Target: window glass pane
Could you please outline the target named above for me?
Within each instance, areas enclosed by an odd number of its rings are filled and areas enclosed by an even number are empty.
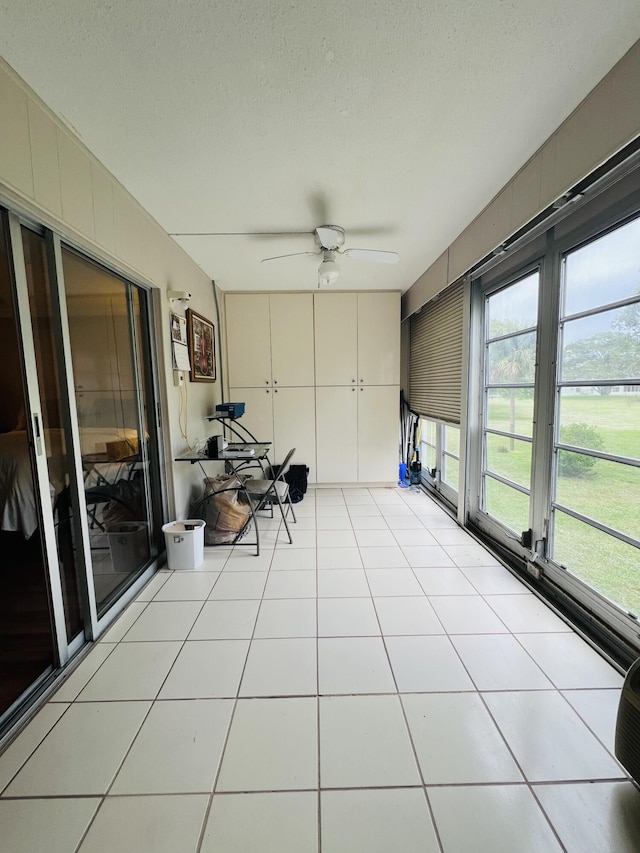
[[[485,477],[485,510],[504,525],[518,534],[529,528],[529,497],[524,494],[489,477]]]
[[[531,478],[531,461],[532,443],[487,433],[486,438],[486,466],[489,471],[529,489]]]
[[[634,379],[640,376],[640,303],[613,310],[602,312],[576,320],[568,321],[563,325],[563,338],[561,360],[561,381],[579,380]]]
[[[429,444],[423,442],[421,445],[421,463],[424,468],[432,469],[436,467],[436,448]]]
[[[422,427],[422,431],[421,435],[422,441],[426,442],[435,446],[436,442],[437,424],[433,421],[424,419],[421,421]]]
[[[144,393],[142,365],[134,344],[134,328],[140,328],[140,305],[133,295],[133,286],[64,249],[63,260],[74,380],[85,482],[85,497],[90,527],[91,558],[98,613],[103,613],[144,568],[151,558],[150,535],[154,534],[153,520],[148,511],[149,456],[143,450],[149,438],[146,406],[140,407],[139,400]]]
[[[629,536],[640,539],[640,469],[632,466],[600,459],[574,452],[559,451],[556,493],[556,500],[563,505]]]
[[[640,266],[640,219],[637,219],[567,255],[565,261],[565,285],[564,290],[565,316],[628,298],[639,292],[638,270]]]
[[[567,515],[556,509],[554,515],[554,535],[552,556],[555,561],[565,566],[574,574],[625,610],[640,615],[640,550]]]
[[[534,388],[510,388],[508,389],[489,389],[488,394],[488,409],[486,421],[486,426],[491,429],[532,437],[533,421],[533,404]]]
[[[601,386],[592,388],[561,388],[559,414],[559,441],[563,443],[636,459],[640,459],[640,386],[626,386],[611,390],[611,386]]]
[[[459,461],[448,455],[443,455],[443,464],[442,481],[444,482],[457,492],[459,483]]]
[[[531,332],[492,342],[488,346],[488,383],[494,385],[517,385],[534,381],[535,373],[536,345],[536,332]]]
[[[520,281],[506,288],[491,295],[487,299],[487,319],[488,339],[523,329],[532,328],[537,325],[537,311],[539,275],[537,271]]]
[[[444,428],[444,449],[449,453],[457,457],[460,455],[460,430],[454,427],[446,426]]]

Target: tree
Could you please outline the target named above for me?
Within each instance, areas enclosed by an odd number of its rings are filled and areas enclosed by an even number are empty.
[[[515,407],[518,385],[531,382],[534,377],[536,352],[535,351],[535,334],[530,332],[516,335],[495,341],[490,344],[490,360],[489,380],[490,384],[507,386],[509,394],[510,406],[510,432],[515,433]],[[523,324],[517,321],[509,320],[492,323],[492,335],[503,335],[518,331],[522,328]],[[510,450],[514,449],[513,437],[510,441]]]
[[[640,375],[640,335],[632,331],[616,331],[612,332],[600,332],[567,345],[564,349],[562,361],[562,380],[594,380],[594,386],[602,396],[607,396],[611,391],[611,386],[599,386],[596,380],[605,380],[633,378]],[[622,319],[617,322],[623,323]]]

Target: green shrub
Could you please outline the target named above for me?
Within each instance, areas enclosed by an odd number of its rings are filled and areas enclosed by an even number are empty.
[[[597,450],[604,450],[604,443],[600,434],[596,428],[585,423],[575,423],[560,428],[560,443]],[[584,476],[595,466],[597,459],[591,456],[565,451],[559,451],[559,474],[563,476],[579,478]]]

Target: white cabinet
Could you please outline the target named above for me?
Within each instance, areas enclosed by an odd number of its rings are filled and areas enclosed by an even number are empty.
[[[357,352],[358,304],[358,297],[356,293],[317,293],[314,300],[315,314],[315,338],[316,386],[356,385],[358,378]]]
[[[396,292],[370,292],[358,294],[357,350],[358,354],[358,384],[371,385],[393,385],[399,383],[400,361],[400,295]]]
[[[317,483],[393,482],[397,479],[399,435],[399,385],[389,386],[361,386],[357,389],[345,386],[316,388],[317,458]]]
[[[399,386],[370,385],[360,387],[357,394],[358,402],[358,426],[357,430],[358,456],[358,482],[396,482],[398,475],[399,449]]]
[[[245,412],[239,423],[241,433],[243,425],[254,435],[257,441],[272,442],[274,437],[273,420],[272,390],[268,388],[229,388],[230,400],[234,402],[245,402],[246,406]],[[242,440],[238,438],[234,440]]]
[[[230,388],[230,398],[234,401],[244,401],[247,409],[239,422],[240,432],[245,426],[259,441],[272,442],[269,458],[273,464],[282,462],[289,450],[296,448],[293,464],[306,464],[309,468],[309,481],[315,482],[316,460],[316,446],[315,397],[313,387],[298,387],[294,388]]]
[[[317,483],[358,482],[358,391],[353,387],[341,386],[328,387],[316,387],[317,464]]]
[[[226,294],[225,300],[229,386],[234,387],[312,386],[314,382],[313,312],[313,294],[237,294]]]
[[[361,384],[390,385],[399,383],[400,357],[400,294],[396,292],[368,292],[364,293],[319,293],[315,295],[315,338],[316,384],[322,386]]]
[[[269,294],[227,294],[225,300],[229,386],[234,387],[267,387],[271,385],[271,362],[269,308]]]
[[[310,483],[359,482],[385,483],[397,481],[399,412],[400,292],[227,294],[225,299],[229,385],[229,399],[247,403],[242,422],[260,439],[274,441],[270,459],[279,463],[293,446],[296,450],[294,463],[308,465]]]
[[[313,340],[314,330],[313,295],[308,293],[302,294],[270,294],[271,371],[274,386],[313,386],[315,381]]]
[[[316,482],[316,428],[314,387],[275,388],[272,396],[274,433],[275,441],[271,458],[276,463],[281,463],[291,448],[297,449],[291,464],[306,464],[309,468],[309,481]]]

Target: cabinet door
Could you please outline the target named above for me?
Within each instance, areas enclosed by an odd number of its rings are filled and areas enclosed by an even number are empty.
[[[274,463],[281,463],[289,451],[294,447],[296,451],[292,459],[292,464],[305,464],[309,469],[309,482],[316,482],[316,456],[315,391],[313,387],[279,388],[273,390],[273,402],[275,447],[271,458]]]
[[[315,382],[314,359],[314,343],[313,294],[309,293],[299,294],[271,294],[270,299],[271,360],[273,382],[274,386],[313,386]]]
[[[230,398],[235,402],[245,402],[245,412],[239,423],[240,427],[246,426],[258,441],[273,442],[274,431],[273,426],[273,410],[272,401],[273,393],[270,388],[230,388]]]
[[[314,302],[315,324],[316,386],[357,385],[357,293],[316,293]]]
[[[400,292],[358,293],[358,384],[371,385],[399,385],[400,357]]]
[[[229,387],[271,387],[271,365],[269,299],[268,294],[226,294],[225,301]]]
[[[316,387],[317,476],[317,483],[348,483],[357,482],[358,475],[357,414],[358,393],[354,387]]]
[[[358,406],[358,482],[381,482],[386,483],[397,482],[398,476],[399,448],[399,386],[361,386],[357,392]]]

